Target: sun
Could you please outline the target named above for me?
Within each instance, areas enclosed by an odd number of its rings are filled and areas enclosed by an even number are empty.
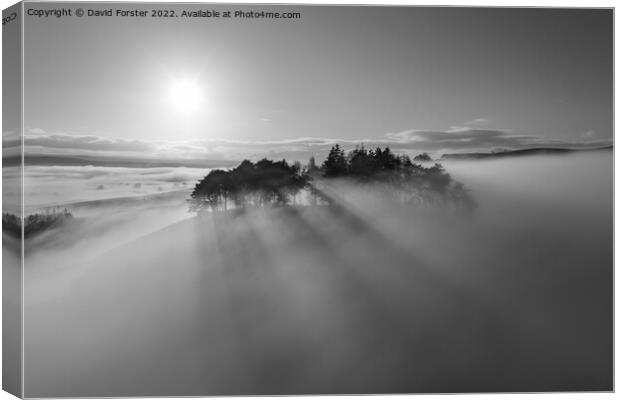
[[[168,88],[167,101],[169,107],[177,113],[182,114],[194,114],[203,111],[204,103],[204,90],[197,81],[189,79],[176,79],[171,81]]]

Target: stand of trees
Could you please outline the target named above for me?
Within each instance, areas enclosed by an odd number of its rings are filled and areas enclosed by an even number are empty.
[[[234,169],[226,171],[222,170],[213,170],[203,179],[197,183],[191,195],[190,209],[196,211],[207,207],[213,210],[227,209],[231,206],[238,207],[246,206],[285,205],[295,201],[298,193],[307,186],[309,177],[305,170],[302,170],[300,163],[289,164],[284,160],[277,162],[267,159],[263,159],[255,163],[245,160]]]
[[[24,218],[24,237],[27,238],[34,236],[46,230],[56,227],[63,223],[73,219],[72,214],[67,209],[61,210],[56,209],[43,213],[37,213],[29,215]],[[16,237],[21,237],[21,232],[22,226],[21,219],[16,215],[8,213],[2,213],[2,231]]]
[[[367,150],[363,145],[347,153],[337,144],[331,150],[321,167],[317,167],[313,156],[307,166],[302,167],[299,163],[289,164],[284,160],[276,162],[266,159],[261,160],[256,163],[246,160],[234,169],[228,170],[213,170],[195,186],[190,198],[190,210],[199,211],[206,208],[212,210],[223,210],[248,206],[284,205],[297,203],[298,196],[302,191],[309,194],[309,203],[315,205],[319,202],[330,203],[329,199],[321,194],[320,182],[338,178],[349,178],[361,184],[368,183],[383,185],[396,195],[404,203],[449,203],[458,208],[472,209],[474,205],[463,185],[453,180],[439,163],[427,168],[412,162],[408,155],[395,155],[388,147]]]
[[[431,157],[426,153],[421,153],[423,154],[420,154],[415,157],[414,156],[414,161],[417,161],[428,162],[432,161]]]
[[[359,182],[372,183],[376,185],[382,185],[404,203],[451,205],[459,209],[472,210],[475,205],[464,185],[454,180],[445,170],[441,164],[437,163],[430,167],[426,167],[412,162],[408,155],[398,155],[392,152],[389,147],[372,149],[366,149],[362,144],[347,154],[336,144],[330,151],[327,158],[321,168],[322,173],[325,178],[341,177],[350,177]],[[425,153],[424,161],[430,160],[429,156]]]

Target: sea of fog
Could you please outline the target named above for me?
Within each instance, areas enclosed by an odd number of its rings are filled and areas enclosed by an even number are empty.
[[[306,207],[188,215],[182,194],[135,203],[90,203],[82,206],[96,208],[79,221],[33,239],[26,244],[25,279],[25,395],[29,397],[358,393],[495,391],[612,390],[612,267],[613,192],[611,152],[586,152],[566,155],[447,162],[443,164],[453,177],[466,185],[479,206],[471,216],[432,210],[417,210],[380,201],[371,188],[362,196],[342,181],[332,186],[342,194],[342,209]],[[150,185],[141,170],[112,178],[75,176],[87,193],[101,184],[113,191],[113,182],[142,183],[143,187],[194,181],[204,173],[166,180],[172,173],[158,173]],[[35,177],[52,183],[53,177],[41,170]],[[30,188],[51,198],[53,189]]]
[[[181,190],[193,188],[194,184],[208,173],[210,169],[202,168],[172,167],[148,168],[137,168],[90,166],[25,166],[24,171],[24,194],[25,210],[27,214],[47,207],[60,206],[72,203],[132,196],[136,197]],[[19,188],[19,181],[21,172],[18,167],[7,167],[2,169],[6,188]],[[19,195],[18,191],[9,191],[5,195],[7,204],[19,204]]]

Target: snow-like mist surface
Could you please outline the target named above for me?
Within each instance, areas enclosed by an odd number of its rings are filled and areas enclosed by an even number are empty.
[[[115,205],[102,212],[92,211],[83,221],[28,242],[25,277],[25,396],[119,396],[492,391],[611,390],[612,378],[612,153],[594,153],[563,156],[445,163],[447,171],[470,188],[480,207],[469,217],[428,210],[419,211],[375,200],[370,189],[366,197],[343,196],[342,208],[324,207],[275,208],[188,216],[181,197],[135,206]]]
[[[201,178],[208,173],[210,169],[179,167],[136,168],[89,166],[25,166],[24,171],[24,188],[26,213],[39,208],[70,203],[120,197],[140,196],[191,188]],[[4,179],[13,177],[18,171],[15,167],[15,171],[7,170]]]

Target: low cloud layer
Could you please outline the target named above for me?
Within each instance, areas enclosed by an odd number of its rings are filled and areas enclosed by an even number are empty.
[[[430,152],[438,156],[445,153],[476,152],[522,149],[540,147],[585,148],[612,145],[612,139],[597,139],[593,135],[583,136],[581,140],[569,141],[542,138],[534,135],[518,134],[505,130],[485,129],[481,127],[490,121],[483,119],[476,119],[460,127],[452,127],[446,131],[428,130],[410,130],[394,133],[388,133],[378,138],[341,139],[335,138],[307,137],[273,141],[243,141],[212,139],[181,141],[153,141],[84,135],[47,133],[40,129],[30,129],[23,140],[29,154],[41,154],[63,156],[101,156],[131,158],[188,159],[200,159],[239,160],[245,158],[256,159],[264,157],[305,160],[312,156],[322,159],[334,144],[338,143],[347,150],[363,143],[367,147],[388,146],[396,151],[413,155],[423,152]],[[4,148],[9,149],[18,146],[20,141],[12,138],[4,142]]]
[[[194,184],[208,173],[209,169],[180,167],[170,168],[136,168],[81,166],[28,166],[24,171],[25,206],[29,210],[55,205],[84,201],[133,196],[140,196],[193,188]],[[3,179],[14,183],[13,187],[18,187],[18,181],[21,177],[21,170],[14,168],[3,168]]]

